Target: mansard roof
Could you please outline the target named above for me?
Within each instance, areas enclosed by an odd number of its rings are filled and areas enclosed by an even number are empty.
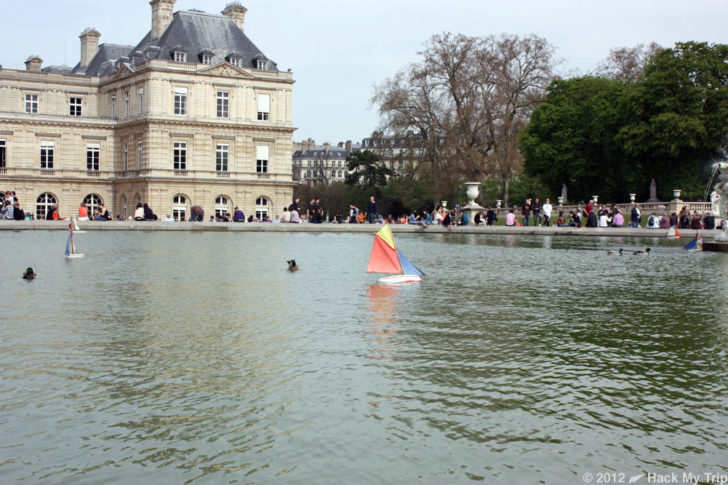
[[[231,54],[235,57],[240,57],[242,61],[241,67],[255,68],[257,59],[268,59],[250,40],[231,18],[220,15],[216,15],[195,11],[180,11],[175,13],[172,21],[162,36],[156,41],[151,41],[151,32],[135,47],[131,49],[135,54],[133,62],[141,62],[136,56],[137,52],[144,53],[146,58],[166,60],[173,60],[175,50],[188,53],[188,61],[193,62],[203,51],[213,54],[212,64],[224,62]],[[277,65],[269,60],[268,70],[277,71]]]
[[[307,158],[314,159],[325,158],[329,159],[334,158],[340,158],[345,159],[350,154],[345,148],[335,147],[328,147],[328,155],[326,146],[316,146],[308,149],[304,152],[298,151],[294,152],[293,158]]]
[[[134,46],[128,46],[104,43],[100,45],[97,52],[85,69],[80,67],[80,63],[75,66],[72,71],[73,74],[80,74],[90,76],[103,76],[116,71],[117,67],[115,61],[123,57],[129,57]]]
[[[277,64],[271,61],[261,52],[229,17],[191,10],[176,12],[171,22],[159,40],[151,41],[151,31],[135,46],[108,44],[101,44],[97,52],[85,69],[78,64],[72,69],[71,73],[89,76],[103,76],[116,72],[122,63],[115,62],[121,60],[129,66],[144,62],[148,59],[173,60],[175,51],[185,52],[189,62],[200,62],[199,56],[204,52],[213,55],[212,64],[217,64],[234,57],[241,59],[240,67],[257,68],[257,61],[261,59],[268,60],[267,70],[277,71]]]

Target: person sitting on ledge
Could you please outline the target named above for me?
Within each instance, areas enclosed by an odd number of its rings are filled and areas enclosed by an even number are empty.
[[[513,209],[510,209],[508,214],[506,216],[505,221],[505,225],[508,226],[515,226],[516,224],[516,218]]]
[[[143,221],[145,220],[144,216],[144,212],[143,203],[139,202],[136,207],[134,215],[134,220],[137,221]]]
[[[233,218],[233,222],[245,222],[245,216],[242,210],[237,207],[235,207]]]

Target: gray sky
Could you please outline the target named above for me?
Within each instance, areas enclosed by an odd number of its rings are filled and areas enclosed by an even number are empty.
[[[431,36],[445,31],[483,36],[505,33],[523,35],[535,34],[548,40],[556,49],[556,57],[562,60],[559,71],[563,76],[584,74],[592,70],[616,47],[629,47],[654,41],[663,46],[672,46],[675,42],[693,40],[728,44],[728,0],[612,0],[608,1],[550,0],[493,1],[489,0],[374,0],[360,1],[322,0],[242,0],[247,9],[245,30],[250,39],[283,70],[292,69],[295,79],[293,105],[294,140],[313,138],[318,142],[360,141],[378,127],[378,115],[370,105],[374,86],[417,59],[417,53]],[[87,27],[95,27],[102,35],[100,42],[134,45],[150,30],[151,10],[148,0],[0,0],[5,21],[0,32],[0,62],[5,68],[24,69],[24,62],[30,54],[40,55],[45,65],[76,65],[80,55],[79,33]],[[229,0],[177,0],[175,10],[198,9],[218,14]]]

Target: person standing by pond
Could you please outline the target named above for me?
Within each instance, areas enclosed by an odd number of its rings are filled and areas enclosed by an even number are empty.
[[[367,219],[370,224],[372,224],[376,221],[377,213],[377,205],[374,196],[370,196],[370,200],[369,205],[367,209]]]
[[[523,204],[521,209],[522,213],[522,218],[524,227],[525,226],[529,226],[531,211],[531,199],[526,199]]]
[[[548,197],[542,207],[544,218],[545,223],[546,227],[550,227],[550,221],[553,208],[549,198]]]
[[[639,208],[639,204],[636,203],[632,208],[631,211],[631,226],[636,228],[641,226],[641,213]]]
[[[541,213],[542,207],[540,202],[540,198],[536,197],[531,206],[533,217],[534,225],[540,227],[541,225]]]

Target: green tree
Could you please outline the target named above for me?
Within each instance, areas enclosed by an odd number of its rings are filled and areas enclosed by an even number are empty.
[[[393,172],[380,161],[380,156],[368,150],[351,153],[347,159],[347,167],[350,173],[346,177],[346,183],[350,185],[357,185],[363,189],[368,189],[378,196],[381,192],[381,188],[387,184],[388,177],[392,176]]]
[[[605,200],[625,200],[632,181],[630,168],[619,145],[615,144],[614,140],[622,124],[621,103],[632,84],[604,78],[588,76],[574,79],[553,81],[547,93],[545,102],[534,110],[529,125],[522,131],[520,147],[525,157],[525,171],[528,176],[538,177],[552,196],[560,194],[562,186],[566,184],[572,198],[585,199],[594,194],[599,194]]]
[[[662,50],[650,59],[645,69],[644,80],[629,92],[625,105],[625,116],[628,121],[620,131],[616,141],[622,145],[633,166],[638,167],[641,173],[638,187],[632,187],[633,191],[645,195],[650,178],[656,178],[660,198],[670,197],[673,188],[682,188],[687,197],[702,195],[707,180],[706,173],[710,161],[721,151],[728,131],[728,45],[693,42],[677,43],[674,48]]]

